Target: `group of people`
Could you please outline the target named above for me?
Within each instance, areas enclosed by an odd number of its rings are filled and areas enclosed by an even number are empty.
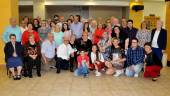
[[[167,31],[162,28],[162,21],[158,20],[156,28],[152,30],[147,30],[147,23],[143,21],[140,29],[133,27],[133,20],[126,20],[126,18],[122,18],[120,24],[118,18],[112,17],[105,21],[101,18],[96,20],[91,18],[87,19],[81,19],[81,15],[71,15],[67,20],[62,16],[54,15],[54,18],[45,20],[38,18],[31,20],[27,17],[24,17],[19,27],[17,24],[17,20],[14,18],[9,19],[11,25],[7,27],[3,35],[3,39],[6,44],[4,49],[5,55],[5,60],[14,80],[20,80],[22,74],[26,77],[33,78],[32,71],[35,65],[37,73],[37,77],[41,77],[41,70],[47,72],[51,69],[55,69],[58,74],[63,70],[70,70],[70,72],[74,72],[74,76],[80,76],[87,77],[90,73],[94,72],[96,76],[100,76],[103,74],[113,75],[114,77],[118,77],[124,74],[129,77],[139,77],[140,72],[144,70],[143,77],[151,77],[153,81],[156,81],[160,75],[160,71],[162,67],[162,63],[161,62],[164,51],[165,52],[167,40]]]

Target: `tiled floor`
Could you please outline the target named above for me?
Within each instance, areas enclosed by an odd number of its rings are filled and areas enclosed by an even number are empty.
[[[164,68],[161,73],[161,76],[157,82],[153,82],[149,79],[145,79],[141,77],[139,78],[128,78],[124,76],[122,76],[118,78],[116,78],[112,76],[103,75],[100,77],[95,77],[94,73],[90,74],[89,78],[78,77],[74,77],[73,74],[68,71],[62,71],[61,74],[57,74],[56,75],[55,70],[51,70],[51,71],[47,73],[43,73],[41,78],[37,78],[39,77],[35,76],[31,79],[27,78],[23,78],[22,80],[18,81],[11,80],[13,79],[6,76],[6,71],[4,67],[0,67],[0,96],[170,96],[170,67],[168,68]]]

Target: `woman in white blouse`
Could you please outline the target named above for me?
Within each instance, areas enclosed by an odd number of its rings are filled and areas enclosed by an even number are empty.
[[[96,44],[95,44],[93,45],[92,46],[92,50],[89,55],[90,57],[90,69],[93,70],[95,69],[96,71],[95,72],[96,76],[101,76],[101,71],[104,67],[104,60],[103,56],[98,50],[98,48]]]

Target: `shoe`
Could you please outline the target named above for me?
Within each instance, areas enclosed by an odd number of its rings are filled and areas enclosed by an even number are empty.
[[[158,80],[158,78],[152,78],[152,82],[153,80],[154,82]]]
[[[13,80],[17,80],[17,76],[13,76]]]
[[[17,75],[17,80],[21,80],[21,75]]]
[[[97,71],[95,72],[97,77],[101,76],[101,73]]]
[[[37,76],[40,77],[41,77],[41,73],[38,73]]]
[[[88,74],[84,74],[84,78],[88,78]]]
[[[116,77],[118,77],[124,72],[122,70],[116,70],[116,73],[112,76]]]
[[[60,72],[60,70],[57,70],[56,73],[59,74]]]
[[[55,69],[57,67],[53,66],[50,66],[51,69]]]
[[[139,77],[139,75],[135,73],[134,76],[134,77],[138,78],[136,77]]]
[[[33,76],[31,75],[29,75],[29,78],[33,78]]]
[[[70,72],[74,72],[74,71],[71,67]]]

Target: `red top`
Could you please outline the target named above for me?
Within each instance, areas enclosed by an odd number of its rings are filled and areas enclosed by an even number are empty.
[[[28,42],[29,36],[31,34],[33,34],[35,39],[35,42],[39,42],[40,40],[39,36],[37,32],[33,30],[33,32],[28,32],[28,30],[24,31],[24,33],[22,35],[22,45],[23,45]]]
[[[93,44],[97,44],[102,37],[102,33],[103,34],[105,30],[103,29],[96,29],[95,33],[93,35]]]
[[[83,60],[85,60],[85,62],[89,64],[89,57],[86,55],[83,57],[79,55],[77,58],[78,65],[79,63],[81,67],[81,65]]]

